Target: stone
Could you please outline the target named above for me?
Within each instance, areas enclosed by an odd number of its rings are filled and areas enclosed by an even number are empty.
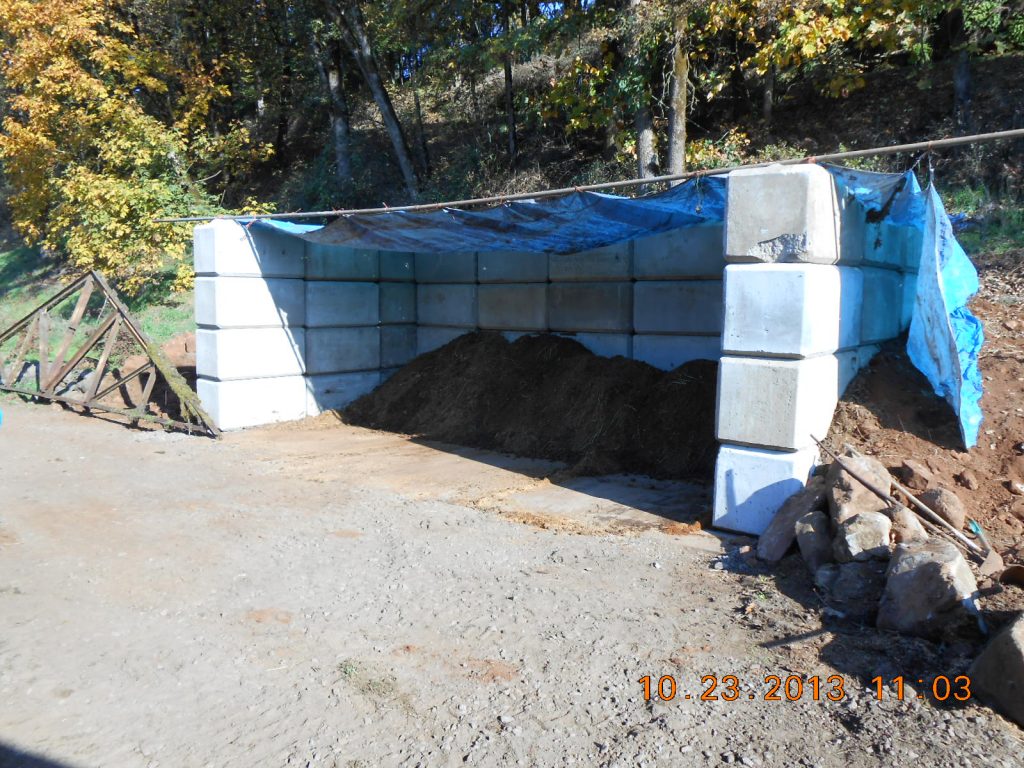
[[[901,506],[891,510],[892,526],[892,535],[894,543],[902,544],[928,540],[928,534],[918,516],[908,508]]]
[[[796,521],[795,533],[800,553],[811,572],[816,574],[821,567],[833,561],[834,557],[832,547],[829,516],[825,511],[813,510],[807,512]]]
[[[841,563],[874,559],[887,559],[890,554],[891,521],[888,516],[880,512],[866,512],[853,515],[838,525],[833,544],[835,559]]]
[[[824,477],[816,476],[811,478],[806,487],[786,500],[758,540],[757,553],[759,559],[769,562],[776,562],[782,559],[793,544],[796,537],[796,525],[798,520],[808,513],[823,508],[826,502],[826,487]]]
[[[937,488],[921,493],[918,497],[920,501],[934,511],[958,530],[962,530],[966,522],[967,515],[963,504],[956,494],[944,488]]]
[[[1024,727],[1024,615],[1020,615],[992,639],[975,661],[969,672],[973,690],[983,700],[990,703],[997,709],[1020,726]]]
[[[886,564],[878,561],[866,561],[846,563],[832,566],[835,570],[826,590],[826,600],[830,607],[837,609],[848,619],[865,622],[873,621],[878,611],[879,600],[886,582]]]
[[[974,621],[979,613],[975,600],[977,584],[968,564],[955,545],[943,539],[931,537],[927,541],[898,545],[889,564],[885,588],[879,607],[877,627],[934,639],[968,621]]]
[[[912,460],[905,460],[902,465],[899,471],[901,482],[913,491],[925,491],[934,484],[934,476],[924,465]]]
[[[1011,493],[1018,496],[1024,496],[1024,483],[1017,481],[1008,481],[1007,486]]]
[[[977,490],[980,486],[976,473],[970,469],[965,469],[955,477],[959,484],[965,488],[972,491]]]
[[[880,498],[843,468],[835,461],[829,469],[827,476],[829,505],[833,520],[838,525],[854,515],[865,512],[881,512],[888,507],[888,502]],[[882,490],[890,492],[891,479],[887,468],[876,459],[865,456],[855,457],[846,451],[842,461],[852,468],[858,475]]]

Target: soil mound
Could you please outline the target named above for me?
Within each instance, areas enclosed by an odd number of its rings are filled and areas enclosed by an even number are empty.
[[[416,358],[375,390],[344,409],[343,420],[349,424],[416,435],[427,439],[567,462],[573,474],[639,473],[662,479],[680,479],[709,482],[712,477],[717,445],[714,434],[717,363],[697,360],[668,372],[626,358],[600,358],[572,339],[548,335],[524,336],[511,343],[498,333],[479,332],[462,336],[442,348]]]

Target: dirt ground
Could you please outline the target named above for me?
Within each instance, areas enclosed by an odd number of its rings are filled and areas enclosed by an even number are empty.
[[[222,441],[137,431],[52,408],[4,400],[0,444],[0,765],[121,766],[633,765],[858,766],[901,764],[1020,766],[1022,731],[975,702],[953,706],[932,701],[929,684],[908,686],[907,700],[875,699],[871,677],[903,674],[912,679],[962,673],[971,650],[826,624],[796,557],[770,573],[743,556],[745,540],[716,538],[687,524],[707,511],[707,493],[698,487],[626,477],[573,479],[560,486],[543,479],[556,464],[431,445],[337,423],[329,416],[299,427],[282,426],[227,435]],[[808,691],[796,701],[765,701],[766,676],[843,676],[843,701],[813,700]],[[644,701],[639,678],[674,675],[679,693],[671,702]],[[726,674],[738,677],[738,700],[701,701],[708,674],[719,678],[717,693],[727,695]]]

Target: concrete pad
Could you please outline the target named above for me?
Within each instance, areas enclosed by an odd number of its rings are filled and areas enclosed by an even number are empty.
[[[201,326],[209,326],[222,328],[243,327],[274,327],[291,326],[302,327],[305,323],[305,282],[297,279],[216,276],[218,277],[196,277],[194,293],[196,323]]]
[[[716,435],[720,441],[733,443],[768,447],[779,450],[797,450],[815,445],[810,435],[823,439],[831,423],[839,395],[839,365],[835,355],[824,355],[814,358],[791,360],[723,356],[720,362],[717,404]]]
[[[521,284],[479,285],[479,326],[485,329],[541,331],[547,329],[547,283],[525,283]]]
[[[390,325],[381,327],[381,359],[380,364],[382,368],[402,367],[417,355],[417,327],[413,325]]]
[[[415,278],[417,283],[475,283],[477,279],[476,252],[452,252],[450,253],[416,253],[414,257],[415,263]]]
[[[216,220],[194,227],[194,264],[197,275],[216,275],[302,278],[305,273],[305,241],[296,237],[258,227],[247,228],[238,222],[225,220]]]
[[[420,324],[472,328],[477,326],[477,285],[437,284],[420,285],[417,288],[417,319]]]
[[[633,242],[633,266],[635,278],[639,280],[658,280],[703,278],[720,279],[725,266],[724,251],[724,224],[708,224],[663,232],[654,236],[638,239]]]
[[[861,311],[864,281],[858,268],[805,264],[747,264],[728,266],[725,271],[725,317],[722,348],[727,352],[771,356],[810,356],[856,346],[860,343]]]
[[[226,381],[217,381],[201,378],[197,382],[197,393],[204,408],[221,430],[230,430],[270,423],[302,419],[306,416],[307,394],[306,376],[294,376]]]
[[[632,328],[632,284],[628,282],[615,283],[550,283],[548,291],[548,321],[550,329],[564,331],[629,332]]]
[[[355,282],[319,282],[311,281],[306,283],[306,327],[364,326],[377,324],[380,320],[380,290],[377,283]]]
[[[721,336],[642,335],[638,334],[633,337],[633,359],[644,362],[663,370],[671,370],[687,362],[700,359],[717,361],[721,356]]]
[[[839,222],[834,179],[824,168],[816,165],[774,166],[736,170],[729,174],[725,247],[727,261],[744,262],[802,262],[835,265],[839,260]]]
[[[620,280],[629,279],[631,275],[631,264],[632,242],[626,242],[570,254],[551,254],[549,258],[549,280],[554,281],[575,281]]]
[[[721,334],[723,323],[723,285],[721,281],[676,280],[672,281],[639,281],[634,284],[634,331],[640,333]]]
[[[381,382],[380,373],[377,371],[306,376],[307,391],[306,416],[316,416],[325,411],[341,409],[356,399],[376,388]]]
[[[321,244],[306,241],[306,280],[317,280],[375,281],[379,279],[380,275],[378,250],[355,249],[343,246]]]
[[[374,370],[380,369],[380,327],[309,328],[306,334],[306,371],[309,375]]]
[[[244,329],[201,329],[196,330],[196,368],[199,376],[223,381],[227,380],[300,375],[304,373],[305,333],[304,329],[270,328]]]
[[[722,445],[719,450],[715,473],[713,527],[755,535],[763,533],[774,515],[788,498],[803,488],[818,460],[817,448],[809,448],[796,452],[781,452],[758,448]]]
[[[897,337],[901,331],[901,320],[905,313],[903,281],[903,275],[896,271],[866,267],[861,269],[863,277],[863,294],[861,328],[861,342],[865,344],[880,342]]]
[[[441,327],[420,325],[417,329],[417,355],[421,355],[439,348],[447,344],[456,338],[472,331],[472,329],[464,328]]]
[[[380,279],[387,281],[404,281],[411,282],[415,280],[415,256],[412,252],[379,251]]]
[[[380,323],[387,324],[416,323],[416,288],[414,283],[388,282],[381,282],[380,287]]]
[[[558,333],[558,335],[573,339],[578,342],[594,354],[603,357],[614,357],[619,356],[631,358],[633,336],[629,334],[599,333]]]
[[[478,252],[478,279],[480,283],[523,283],[544,282],[548,281],[548,255],[543,253],[502,251]]]

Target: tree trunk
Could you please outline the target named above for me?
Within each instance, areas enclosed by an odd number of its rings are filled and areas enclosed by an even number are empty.
[[[421,157],[420,158],[425,177],[430,177],[432,173],[431,163],[427,141],[424,127],[420,97],[418,88],[414,88],[413,91],[418,128],[419,148]]]
[[[963,48],[959,53],[954,69],[953,77],[954,93],[954,115],[955,129],[958,135],[965,135],[970,134],[973,122],[972,109],[972,82],[969,51]]]
[[[766,127],[770,127],[773,119],[773,111],[776,69],[774,64],[770,65],[765,77],[764,89],[762,97],[762,118]]]
[[[344,187],[348,187],[353,180],[351,157],[351,144],[350,113],[344,89],[341,53],[336,43],[332,43],[326,52],[321,49],[314,40],[314,59],[323,85],[329,96],[331,132],[335,156],[335,168],[338,181]]]
[[[510,46],[510,0],[503,0],[502,4],[503,14],[503,23],[507,49],[504,55],[504,83],[506,116],[508,140],[508,151],[510,164],[515,164],[517,152],[516,119],[514,101],[512,61],[512,52]]]
[[[637,109],[634,118],[634,123],[637,135],[637,144],[638,178],[651,178],[658,175],[658,159],[654,143],[654,133],[653,116],[649,103],[645,103]]]
[[[686,119],[687,115],[689,62],[685,45],[686,17],[683,12],[679,12],[674,21],[673,68],[670,92],[671,106],[669,122],[668,174],[682,174],[685,170],[685,155],[687,135]]]

